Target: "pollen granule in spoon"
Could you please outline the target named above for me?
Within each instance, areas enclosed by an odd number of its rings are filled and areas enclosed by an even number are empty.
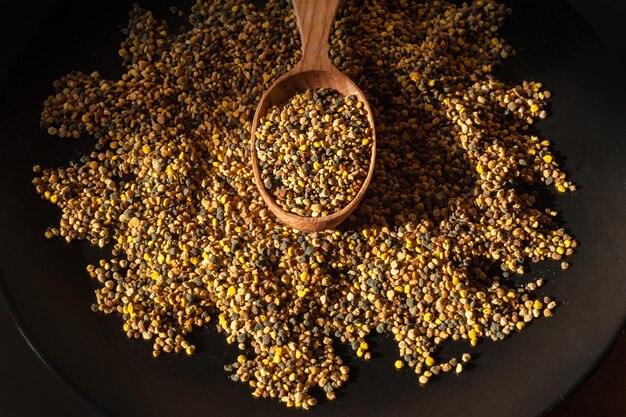
[[[328,215],[341,209],[355,197],[366,177],[369,167],[372,142],[371,137],[372,133],[363,103],[354,96],[343,96],[333,89],[314,89],[295,95],[285,105],[272,107],[262,119],[256,134],[257,138],[256,145],[263,184],[283,210],[303,216],[315,217]]]

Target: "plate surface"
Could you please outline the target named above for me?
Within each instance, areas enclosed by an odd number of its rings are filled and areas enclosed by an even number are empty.
[[[568,272],[562,272],[554,262],[532,267],[530,274],[547,279],[542,292],[562,302],[553,318],[540,320],[524,331],[500,343],[484,342],[476,348],[475,368],[458,377],[449,374],[421,389],[413,373],[393,371],[394,347],[386,339],[377,339],[379,358],[368,363],[352,361],[357,371],[338,399],[315,408],[307,415],[334,416],[426,415],[431,416],[530,416],[545,413],[585,378],[611,346],[626,317],[626,282],[624,271],[626,231],[626,82],[613,71],[610,55],[581,16],[564,1],[521,0],[510,2],[514,10],[502,33],[518,49],[518,55],[510,59],[500,75],[506,80],[539,79],[555,94],[552,104],[553,115],[538,125],[542,135],[552,140],[566,170],[580,189],[576,193],[550,198],[549,203],[561,212],[566,226],[581,243]],[[92,139],[64,140],[49,137],[37,127],[43,99],[52,91],[51,81],[75,68],[87,72],[97,69],[106,77],[115,78],[121,71],[116,53],[131,2],[68,2],[58,9],[36,35],[10,78],[0,100],[0,143],[1,223],[0,277],[8,299],[23,331],[48,365],[105,413],[114,416],[138,415],[143,416],[205,416],[296,415],[274,400],[254,400],[246,386],[229,381],[221,368],[238,354],[216,332],[209,330],[197,335],[199,350],[192,358],[170,355],[153,360],[149,344],[127,340],[116,318],[90,313],[94,287],[83,268],[98,259],[98,252],[84,244],[67,245],[60,240],[46,241],[42,235],[46,227],[58,221],[58,210],[38,198],[30,182],[32,165],[55,166],[81,154],[93,145]],[[165,16],[169,4],[161,0],[141,4]]]

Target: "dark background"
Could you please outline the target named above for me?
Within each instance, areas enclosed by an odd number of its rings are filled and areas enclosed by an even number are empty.
[[[52,374],[29,347],[13,321],[4,300],[0,297],[0,374],[0,416],[44,417],[71,416],[98,417],[104,416]],[[596,372],[568,399],[552,413],[550,417],[604,417],[626,416],[626,338],[621,338]],[[2,54],[0,60],[0,85],[2,85],[14,59],[28,41],[31,34],[60,1],[49,1],[24,0],[9,3],[4,0],[0,4],[0,50]],[[570,0],[571,4],[585,17],[605,44],[619,59],[621,70],[626,75],[626,3],[619,0]]]

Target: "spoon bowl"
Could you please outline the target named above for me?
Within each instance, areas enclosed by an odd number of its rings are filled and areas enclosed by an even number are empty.
[[[293,69],[279,78],[263,95],[256,109],[251,128],[251,143],[252,165],[256,184],[261,196],[271,211],[282,223],[299,230],[309,232],[332,229],[349,217],[356,208],[363,197],[371,181],[374,169],[376,154],[376,138],[374,122],[370,106],[365,96],[355,83],[335,67],[328,56],[328,36],[340,0],[291,0],[300,32],[302,47],[302,59]],[[285,103],[296,94],[306,89],[332,88],[344,96],[354,95],[364,104],[372,134],[372,144],[368,172],[355,197],[339,210],[326,216],[314,217],[301,216],[284,210],[276,202],[274,198],[263,185],[256,147],[256,132],[260,118],[266,115],[269,109],[274,106],[279,106]]]

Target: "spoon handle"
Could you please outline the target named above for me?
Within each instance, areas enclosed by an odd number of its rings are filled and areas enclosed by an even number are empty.
[[[328,53],[329,49],[328,45],[329,35],[333,25],[338,6],[341,0],[291,0],[296,17],[301,39],[302,49],[302,58],[299,64],[300,71],[314,70],[331,71],[335,69],[329,58]]]

